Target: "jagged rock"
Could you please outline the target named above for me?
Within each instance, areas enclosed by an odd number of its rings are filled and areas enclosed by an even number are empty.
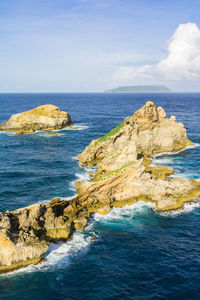
[[[151,161],[150,156],[155,153],[166,151],[172,152],[183,149],[192,143],[187,137],[186,131],[182,123],[176,123],[176,119],[173,115],[170,119],[166,118],[166,113],[162,107],[156,107],[155,103],[147,101],[145,105],[132,116],[125,119],[122,124],[103,137],[93,141],[85,149],[82,153],[78,155],[79,161],[84,164],[95,165],[99,166],[93,182],[80,182],[76,183],[77,188],[80,201],[87,206],[91,212],[97,212],[106,205],[119,207],[128,204],[133,203],[139,200],[154,202],[158,210],[165,210],[176,209],[182,207],[183,203],[196,198],[200,195],[200,183],[195,181],[180,178],[174,179],[167,177],[175,172],[166,166],[158,166],[154,167],[150,166]],[[88,201],[88,199],[95,199],[95,201]]]
[[[49,242],[56,242],[62,240],[67,240],[71,233],[73,228],[69,217],[65,210],[70,204],[66,201],[60,201],[54,198],[55,199],[48,204],[35,204],[12,212],[0,213],[0,272],[5,272],[31,264],[35,264],[42,260],[44,252],[45,254],[49,247]]]
[[[43,105],[28,111],[12,115],[8,121],[4,122],[0,125],[0,131],[16,132],[17,134],[29,133],[42,130],[47,131],[51,131],[51,134],[56,134],[51,130],[61,129],[72,124],[70,115],[66,112],[62,111],[57,107],[53,105]]]
[[[157,210],[164,211],[182,208],[185,202],[191,201],[200,196],[200,182],[181,178],[169,178],[174,171],[166,166],[151,166],[151,155],[158,152],[167,151],[176,151],[184,148],[192,143],[187,137],[183,124],[177,123],[174,116],[167,120],[164,108],[158,107],[152,102],[148,101],[145,105],[132,116],[125,119],[123,123],[118,126],[105,136],[94,141],[78,156],[81,163],[97,165],[98,169],[96,175],[91,177],[91,182],[76,182],[77,195],[73,200],[63,201],[58,197],[53,198],[48,204],[36,204],[11,212],[0,213],[0,272],[5,272],[41,261],[44,253],[48,250],[49,242],[54,242],[71,239],[74,230],[83,230],[87,223],[91,213],[107,214],[112,207],[119,207],[139,201],[150,201],[154,203]]]
[[[109,160],[112,167],[115,160],[119,166],[122,160],[121,166],[123,166],[125,162],[128,163],[136,160],[138,155],[149,155],[160,152],[166,151],[171,152],[183,149],[187,146],[193,144],[187,137],[186,131],[182,123],[177,123],[173,116],[170,119],[166,118],[166,114],[163,108],[159,107],[157,108],[153,102],[147,101],[145,105],[132,116],[125,119],[125,121],[105,136],[91,142],[82,153],[78,155],[79,161],[84,164],[97,165],[101,164],[102,172],[104,169],[102,165],[105,161],[106,166]],[[108,167],[106,171],[113,169]],[[112,160],[112,164],[110,159],[110,157]]]

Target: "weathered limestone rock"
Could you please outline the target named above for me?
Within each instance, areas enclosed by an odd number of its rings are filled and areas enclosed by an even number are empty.
[[[70,219],[71,215],[64,210],[70,205],[70,202],[64,201],[60,201],[58,197],[48,204],[36,204],[10,212],[0,213],[0,272],[7,272],[31,264],[35,264],[39,262],[43,259],[43,254],[47,252],[49,247],[49,242],[55,242],[68,239],[73,229],[72,222]]]
[[[163,108],[159,107],[157,108],[153,102],[147,101],[145,105],[132,116],[125,119],[125,121],[105,136],[91,142],[82,153],[78,155],[79,161],[84,164],[95,165],[103,164],[103,159],[105,159],[105,165],[111,157],[118,156],[117,161],[121,161],[120,156],[128,157],[127,162],[136,160],[136,155],[149,155],[160,152],[166,151],[171,152],[183,149],[187,146],[193,144],[187,137],[186,131],[182,123],[177,123],[173,115],[170,119],[166,118],[166,114]],[[134,154],[129,155],[131,150]],[[124,165],[124,158],[121,165]]]
[[[147,101],[145,105],[134,114],[133,116],[126,118],[124,122],[102,138],[92,141],[78,157],[81,164],[98,165],[98,170],[92,182],[76,182],[79,199],[83,205],[88,205],[91,212],[96,212],[106,205],[113,206],[121,206],[135,202],[139,200],[154,202],[158,210],[168,210],[181,208],[185,202],[195,199],[200,195],[200,183],[195,181],[181,178],[174,179],[168,177],[175,171],[165,166],[158,166],[152,167],[150,156],[155,153],[166,151],[172,152],[183,149],[192,143],[187,137],[186,131],[182,123],[176,123],[176,119],[173,115],[170,119],[166,118],[166,113],[162,107],[157,107],[153,102]]]
[[[28,111],[13,115],[11,117],[8,121],[4,122],[0,125],[0,131],[16,132],[17,134],[29,133],[40,130],[49,131],[63,128],[72,124],[70,115],[66,112],[62,111],[57,107],[53,105],[43,105]],[[52,131],[51,134],[55,134]]]
[[[182,208],[184,203],[197,198],[200,194],[200,182],[181,178],[171,179],[164,179],[156,178],[149,173],[146,172],[141,159],[140,166],[138,162],[135,165],[127,167],[125,171],[118,174],[108,174],[100,177],[91,183],[79,183],[79,198],[83,205],[86,205],[91,212],[99,212],[100,208],[106,205],[118,207],[123,206],[127,204],[131,204],[140,200],[154,202],[157,209],[163,211]],[[88,202],[88,199],[93,199],[93,201]]]
[[[165,151],[176,151],[184,148],[192,143],[187,137],[183,124],[177,122],[174,116],[167,120],[164,108],[158,107],[152,102],[149,101],[131,117],[126,118],[124,122],[103,137],[93,141],[78,157],[81,163],[98,166],[97,174],[91,176],[91,182],[76,182],[78,196],[69,201],[61,201],[59,197],[54,198],[47,204],[36,204],[11,212],[0,213],[0,272],[5,272],[31,264],[35,264],[42,260],[44,253],[48,250],[49,242],[56,242],[62,240],[69,240],[72,236],[74,230],[83,230],[87,223],[91,213],[107,214],[112,207],[119,207],[139,201],[153,202],[157,210],[164,211],[182,208],[185,203],[193,200],[200,196],[200,182],[181,178],[172,178],[173,170],[163,165],[151,166],[151,158],[152,154]]]

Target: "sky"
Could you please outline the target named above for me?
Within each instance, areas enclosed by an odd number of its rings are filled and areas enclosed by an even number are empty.
[[[194,0],[69,0],[0,0],[0,92],[99,92],[122,85],[155,84],[166,85],[174,92],[191,92],[200,91],[200,0]]]

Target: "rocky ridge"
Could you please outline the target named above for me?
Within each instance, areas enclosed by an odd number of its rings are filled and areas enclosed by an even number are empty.
[[[176,122],[174,115],[168,119],[163,108],[157,106],[152,102],[148,101],[145,105],[132,116],[125,119],[123,123],[104,136],[93,141],[78,157],[80,162],[84,165],[96,165],[98,169],[96,174],[91,174],[91,182],[76,182],[78,196],[69,201],[62,201],[58,198],[53,198],[49,204],[36,204],[11,212],[0,213],[0,272],[5,272],[31,264],[35,264],[42,260],[49,247],[49,243],[71,238],[74,230],[81,230],[86,226],[91,214],[96,212],[102,214],[108,213],[112,207],[121,207],[141,200],[153,202],[157,210],[164,211],[182,208],[185,202],[191,201],[200,196],[200,182],[181,178],[172,178],[173,170],[165,166],[152,167],[150,158],[156,153],[167,151],[178,151],[185,148],[193,143],[188,139],[184,125]]]
[[[0,124],[0,131],[14,132],[18,134],[29,133],[42,130],[47,131],[55,130],[64,128],[64,127],[72,125],[71,116],[66,112],[62,111],[57,107],[53,105],[42,105],[31,110],[24,112],[12,115],[9,120]]]

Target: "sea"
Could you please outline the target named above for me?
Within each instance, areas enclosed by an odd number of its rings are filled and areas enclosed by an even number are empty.
[[[0,275],[0,299],[21,300],[25,299],[38,300],[46,299],[50,300],[63,299],[71,300],[90,299],[124,300],[129,299],[143,300],[158,299],[200,299],[200,208],[198,198],[195,203],[185,205],[184,209],[170,213],[157,213],[153,204],[141,202],[121,208],[113,208],[109,214],[102,216],[95,213],[83,231],[76,231],[72,241],[64,243],[52,244],[42,263],[15,271],[11,273]],[[165,164],[175,169],[174,176],[200,180],[200,93],[153,93],[128,94],[96,93],[58,93],[54,94],[42,93],[23,94],[0,94],[0,122],[5,121],[13,114],[22,112],[43,104],[53,104],[70,114],[74,125],[73,130],[64,129],[57,131],[57,135],[47,136],[44,131],[26,135],[17,135],[13,133],[0,132],[0,211],[14,210],[34,203],[47,202],[53,197],[58,196],[64,199],[71,199],[76,193],[74,182],[78,180],[89,180],[88,173],[91,169],[85,169],[80,166],[77,159],[77,154],[81,153],[91,140],[104,135],[145,104],[146,100],[151,100],[165,109],[168,117],[175,115],[178,122],[183,122],[189,137],[196,145],[176,154],[166,153],[153,159],[153,163]],[[90,242],[91,237],[96,237],[96,241]]]

